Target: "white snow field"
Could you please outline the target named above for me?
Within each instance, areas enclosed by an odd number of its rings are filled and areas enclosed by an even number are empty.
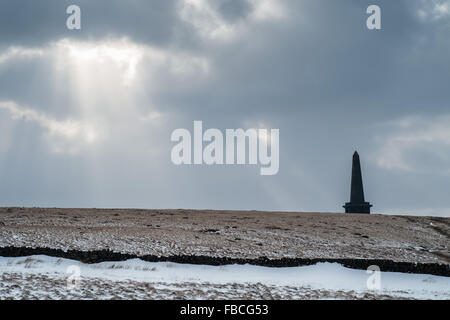
[[[12,258],[0,257],[0,299],[445,299],[450,300],[450,278],[430,275],[383,272],[379,273],[380,289],[368,289],[367,279],[376,280],[378,275],[370,274],[363,270],[349,269],[335,263],[321,263],[310,266],[282,268],[274,268],[249,265],[238,265],[216,266],[179,264],[166,262],[151,263],[136,259],[120,262],[106,262],[94,264],[84,264],[77,261],[40,255],[26,257]],[[79,271],[79,281],[76,277]]]

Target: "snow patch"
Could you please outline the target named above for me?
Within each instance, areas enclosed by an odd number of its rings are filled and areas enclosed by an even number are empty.
[[[138,259],[134,259],[118,262],[105,262],[94,264],[85,264],[77,261],[40,255],[35,256],[14,258],[0,257],[0,274],[19,274],[23,276],[47,276],[57,279],[63,279],[71,276],[67,271],[70,266],[79,266],[81,273],[81,284],[96,281],[118,282],[149,283],[156,287],[195,283],[200,285],[205,284],[205,286],[230,284],[243,285],[250,285],[255,284],[280,288],[305,288],[327,292],[355,292],[357,296],[362,296],[366,293],[394,297],[429,299],[450,299],[450,278],[430,275],[380,272],[381,288],[377,290],[367,289],[367,281],[370,275],[364,270],[350,269],[336,263],[320,263],[310,266],[275,268],[250,265],[236,265],[216,266],[181,264],[166,262],[148,262]],[[5,297],[0,294],[0,299]]]

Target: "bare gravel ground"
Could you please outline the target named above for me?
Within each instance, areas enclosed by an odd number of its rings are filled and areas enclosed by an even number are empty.
[[[272,259],[287,258],[324,258],[387,259],[395,261],[450,264],[450,218],[377,215],[368,215],[317,213],[259,212],[253,211],[171,210],[100,209],[17,208],[0,208],[0,247],[45,247],[64,250],[71,249],[85,251],[107,249],[122,253],[163,256],[176,255],[201,255],[215,257],[244,258],[249,259],[265,256]]]

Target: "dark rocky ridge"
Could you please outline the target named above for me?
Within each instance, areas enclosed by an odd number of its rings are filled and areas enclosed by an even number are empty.
[[[348,268],[365,270],[372,265],[377,265],[381,271],[410,273],[419,274],[427,274],[441,276],[450,277],[450,265],[434,263],[424,263],[398,262],[390,260],[376,259],[333,259],[319,258],[315,259],[299,258],[293,258],[271,259],[264,257],[253,259],[247,259],[220,257],[203,256],[185,255],[163,256],[147,255],[140,256],[132,254],[126,254],[105,250],[88,251],[70,250],[64,251],[59,249],[45,248],[9,247],[2,247],[0,250],[0,256],[7,257],[18,257],[36,255],[44,255],[75,260],[85,263],[97,263],[109,261],[122,261],[137,258],[150,262],[170,262],[186,264],[199,264],[219,266],[219,265],[240,264],[247,264],[270,267],[290,267],[311,265],[322,262],[338,263]]]

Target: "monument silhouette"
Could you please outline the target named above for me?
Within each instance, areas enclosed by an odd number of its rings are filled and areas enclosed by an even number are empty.
[[[355,151],[353,157],[352,168],[351,189],[350,202],[345,203],[344,207],[346,213],[353,213],[370,214],[370,209],[372,206],[369,202],[365,202],[363,187],[362,177],[359,154]]]

